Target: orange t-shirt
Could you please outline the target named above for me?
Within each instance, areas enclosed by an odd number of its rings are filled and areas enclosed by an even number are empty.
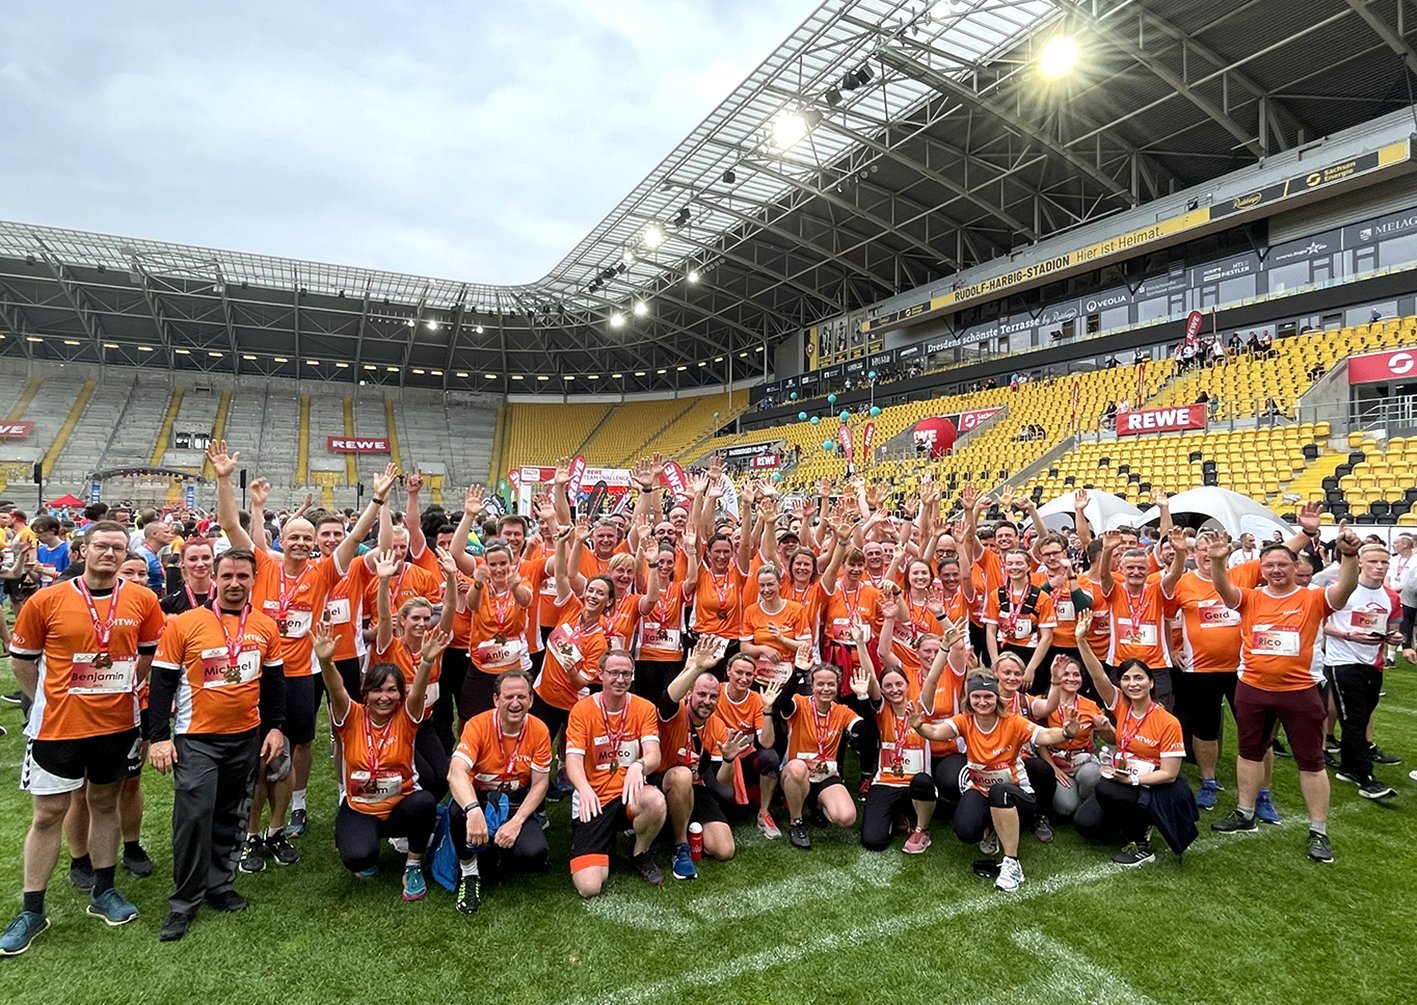
[[[565,753],[582,755],[586,779],[603,805],[622,796],[626,769],[631,763],[642,758],[645,743],[659,744],[659,722],[654,704],[636,695],[626,695],[626,706],[616,713],[606,713],[603,704],[603,695],[597,694],[576,701],[570,712],[566,729]]]
[[[336,644],[333,660],[361,658],[367,650],[362,633],[364,620],[372,610],[364,605],[369,584],[377,578],[369,570],[362,557],[356,557],[348,573],[332,586],[326,594],[325,609]]]
[[[1021,765],[1021,756],[1024,745],[1035,740],[1040,731],[1039,727],[1023,716],[1009,715],[998,717],[994,726],[988,732],[979,727],[972,713],[960,713],[947,720],[953,725],[964,742],[971,787],[987,795],[990,787],[995,784],[1021,784],[1028,789]]]
[[[601,559],[594,552],[589,542],[582,546],[581,554],[578,560],[578,570],[587,580],[599,576],[608,576],[610,560],[617,554],[631,554],[630,550],[626,541],[622,540],[615,545],[609,558]]]
[[[1045,724],[1049,728],[1063,728],[1066,721],[1066,712],[1075,704],[1078,712],[1079,731],[1076,737],[1068,739],[1049,749],[1055,759],[1068,760],[1075,754],[1092,751],[1095,717],[1102,715],[1102,709],[1094,700],[1078,694],[1072,703],[1065,705],[1060,701],[1059,707],[1050,714]]]
[[[641,635],[639,659],[655,661],[673,661],[683,654],[682,638],[685,602],[681,582],[675,581],[662,587],[659,600],[650,612],[642,616],[640,621]]]
[[[467,639],[470,657],[474,667],[483,673],[497,674],[513,668],[526,668],[530,666],[529,651],[526,639],[528,627],[528,610],[517,603],[514,594],[515,584],[509,582],[508,590],[498,595],[488,583],[482,590],[476,610],[471,612]]]
[[[363,704],[352,701],[343,721],[331,720],[340,742],[341,776],[345,799],[352,810],[386,820],[395,806],[417,788],[414,766],[414,743],[418,725],[401,706],[382,728],[373,725]]]
[[[1180,658],[1183,672],[1234,672],[1239,665],[1241,642],[1239,611],[1228,608],[1209,579],[1203,579],[1193,570],[1187,570],[1177,582],[1173,596],[1165,599],[1167,616],[1181,615]],[[1259,562],[1244,562],[1228,570],[1233,584],[1240,589],[1253,589],[1258,583]]]
[[[570,596],[560,608],[552,607],[558,614],[556,625],[548,638],[547,652],[534,689],[543,700],[557,708],[572,709],[582,694],[569,676],[568,669],[573,669],[592,682],[599,681],[600,660],[609,649],[601,618],[589,626],[580,625],[580,621],[584,606],[578,598]]]
[[[717,577],[707,566],[700,566],[694,594],[694,631],[701,635],[710,634],[731,640],[741,638],[741,598],[744,576],[734,564],[730,563],[727,573]]]
[[[1007,585],[990,591],[987,596],[983,624],[996,626],[998,644],[1031,649],[1040,645],[1040,630],[1047,628],[1056,628],[1056,614],[1052,595],[1040,590],[1032,613],[1025,613],[1027,594],[1033,587],[1026,588],[1022,596],[1013,594]],[[1007,612],[1002,610],[999,598],[999,589],[1003,589],[1009,599]]]
[[[786,582],[781,587],[781,594],[784,598],[802,605],[806,613],[807,624],[814,644],[819,643],[823,616],[827,600],[825,592],[819,581],[815,581],[803,588],[797,588]]]
[[[682,766],[690,769],[694,785],[702,784],[701,770],[705,754],[720,749],[726,736],[722,729],[722,722],[710,716],[701,727],[693,728],[686,698],[681,700],[673,717],[665,719],[661,716],[659,720],[659,732],[661,755],[660,772]]]
[[[608,642],[611,649],[632,653],[641,619],[639,603],[642,595],[631,593],[625,596],[617,598],[611,605],[606,616]]]
[[[319,672],[313,653],[313,644],[310,633],[315,612],[323,613],[329,592],[342,577],[335,565],[335,557],[311,559],[297,576],[285,575],[283,559],[273,557],[261,548],[255,551],[257,572],[252,594],[252,606],[274,619],[282,635],[282,660],[286,677],[312,676]]]
[[[1287,691],[1308,689],[1316,684],[1312,669],[1314,645],[1325,618],[1334,612],[1323,589],[1297,589],[1277,599],[1265,587],[1241,591],[1240,626],[1242,644],[1239,677],[1247,685],[1266,691]]]
[[[533,773],[549,774],[551,758],[551,740],[547,725],[536,717],[527,713],[520,732],[514,735],[503,733],[499,723],[499,711],[492,709],[476,715],[464,725],[459,742],[452,756],[464,762],[471,771],[474,787],[479,792],[524,792],[531,786]]]
[[[1113,710],[1116,723],[1118,751],[1145,762],[1153,770],[1159,767],[1163,757],[1185,757],[1185,747],[1179,720],[1155,701],[1151,702],[1146,713],[1136,717],[1128,699],[1118,693]]]
[[[370,664],[391,663],[399,668],[403,676],[406,686],[411,687],[413,683],[421,657],[421,652],[411,651],[399,636],[395,635],[391,639],[387,648],[380,650],[376,644],[371,656]],[[428,680],[429,685],[439,680],[441,669],[441,652],[433,664]]]
[[[909,715],[897,716],[888,703],[883,702],[875,717],[879,735],[879,766],[872,783],[899,786],[908,785],[915,774],[932,770],[929,743],[910,726]]]
[[[260,727],[259,703],[262,671],[280,665],[281,647],[279,632],[273,620],[257,611],[248,611],[243,629],[240,615],[197,608],[172,617],[163,633],[152,665],[180,671],[175,699],[174,735],[237,734]],[[229,644],[236,646],[236,659],[233,665]]]
[[[971,619],[976,624],[982,624],[988,595],[996,592],[1007,580],[1001,556],[991,547],[985,546],[981,555],[976,558],[970,571],[975,591],[975,608],[971,613]]]
[[[879,625],[878,607],[881,594],[879,590],[863,580],[854,590],[849,590],[843,580],[838,581],[834,591],[826,595],[824,614],[825,635],[827,639],[848,647],[853,645],[850,632],[852,624],[861,624],[873,632]]]
[[[140,656],[153,654],[166,621],[155,594],[144,586],[116,583],[116,608],[107,650],[108,668],[95,666],[98,644],[94,618],[91,614],[78,578],[39,590],[23,605],[11,635],[10,650],[17,657],[37,660],[39,680],[24,735],[39,740],[74,739],[118,733],[136,728],[139,720],[139,684],[136,667]],[[98,623],[106,626],[115,595],[91,596]]]
[[[968,668],[957,670],[947,661],[936,688],[933,706],[926,711],[925,721],[929,723],[941,723],[958,712],[962,706],[964,681]],[[929,671],[929,667],[918,667],[915,671],[905,671],[909,700],[914,703],[921,700],[925,680]],[[930,747],[933,756],[940,757],[952,752],[957,741],[930,740]]]
[[[811,636],[807,621],[807,613],[801,604],[788,600],[782,600],[782,609],[771,615],[767,614],[758,602],[743,608],[741,641],[771,648],[777,655],[777,662],[790,661],[795,657],[795,651],[778,641],[770,632],[770,625],[775,623],[781,632],[790,639],[810,642]]]
[[[391,614],[396,615],[405,602],[416,597],[425,599],[434,604],[440,604],[446,583],[443,575],[435,575],[415,565],[405,565],[389,582]],[[364,599],[364,609],[373,615],[377,610],[378,575],[369,574]],[[355,560],[363,563],[363,558]]]
[[[756,736],[762,727],[764,716],[764,709],[761,695],[758,691],[750,689],[745,697],[739,702],[734,702],[729,696],[726,686],[721,692],[710,721],[717,720],[721,728],[716,728],[715,735],[719,737],[719,743],[731,731],[749,732]],[[717,756],[719,752],[716,748],[710,748],[711,755]]]
[[[1077,580],[1080,589],[1089,594],[1092,599],[1092,623],[1085,641],[1099,661],[1106,662],[1110,647],[1111,633],[1110,608],[1102,594],[1099,585],[1084,573],[1078,575]]]
[[[825,716],[816,713],[813,699],[803,695],[794,695],[792,713],[786,719],[788,731],[787,746],[787,760],[799,759],[807,761],[810,781],[820,781],[839,773],[837,755],[842,736],[861,717],[850,708],[834,701]]]
[[[940,635],[942,630],[941,621],[929,610],[928,602],[916,604],[907,593],[899,597],[897,615],[892,631],[891,650],[906,673],[907,679],[922,670],[915,648],[920,638],[927,634]],[[946,617],[961,616],[966,613],[961,594],[957,593],[953,599],[954,608],[947,602]]]
[[[1115,667],[1130,657],[1139,659],[1154,670],[1169,666],[1164,650],[1165,628],[1164,600],[1158,576],[1153,574],[1148,577],[1140,597],[1133,597],[1123,582],[1114,582],[1110,595],[1107,599],[1110,616],[1111,636],[1106,662]]]

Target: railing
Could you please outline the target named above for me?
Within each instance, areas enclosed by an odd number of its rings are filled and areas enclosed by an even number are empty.
[[[1405,395],[1368,402],[1350,402],[1347,418],[1352,429],[1368,434],[1381,433],[1385,436],[1410,432],[1417,429],[1417,395]]]

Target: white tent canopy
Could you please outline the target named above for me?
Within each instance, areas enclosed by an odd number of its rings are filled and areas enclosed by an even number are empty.
[[[1236,539],[1243,533],[1250,533],[1262,540],[1267,539],[1279,530],[1286,538],[1293,534],[1293,529],[1268,508],[1241,494],[1215,486],[1206,486],[1177,493],[1168,500],[1172,517],[1179,524],[1197,527],[1207,525],[1219,526]],[[1139,522],[1148,523],[1159,520],[1159,508],[1151,507],[1140,515]]]
[[[1104,491],[1088,489],[1089,501],[1083,512],[1086,520],[1095,533],[1121,526],[1140,522],[1141,510],[1120,497]],[[1074,493],[1069,492],[1039,507],[1039,514],[1048,530],[1060,530],[1073,527],[1074,517]]]

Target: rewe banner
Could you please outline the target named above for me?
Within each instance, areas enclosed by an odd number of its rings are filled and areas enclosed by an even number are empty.
[[[354,437],[332,436],[327,438],[327,449],[332,452],[357,453],[390,453],[389,441],[387,437]]]
[[[1417,348],[1407,348],[1355,356],[1348,361],[1348,380],[1350,384],[1362,384],[1398,380],[1417,380]]]
[[[0,423],[0,438],[25,438],[31,435],[34,425],[33,421],[20,422]]]
[[[1205,429],[1207,425],[1207,410],[1204,402],[1190,405],[1133,410],[1117,415],[1117,436]]]

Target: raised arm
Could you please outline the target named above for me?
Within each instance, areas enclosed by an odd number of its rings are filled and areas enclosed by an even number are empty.
[[[445,577],[442,609],[437,628],[451,639],[454,623],[458,608],[459,594],[457,578],[457,566],[451,553],[436,548],[436,557]]]
[[[1214,587],[1226,606],[1232,609],[1239,609],[1242,601],[1242,593],[1232,582],[1228,574],[1228,561],[1230,553],[1230,542],[1227,534],[1218,534],[1211,541],[1208,547],[1208,554],[1211,576]]]
[[[343,722],[347,716],[351,701],[350,697],[344,685],[342,677],[333,661],[336,644],[327,619],[322,618],[316,622],[312,632],[314,651],[320,667],[322,679],[329,701],[329,709],[332,719]]]
[[[377,579],[376,596],[376,652],[381,653],[388,649],[393,639],[393,622],[390,580],[397,570],[397,564],[392,552],[384,551],[376,554],[374,560]]]
[[[405,707],[410,718],[420,722],[424,716],[428,683],[433,669],[443,651],[451,640],[451,635],[438,627],[426,632],[421,646],[420,657],[413,681],[406,696]]]
[[[208,445],[206,456],[216,476],[217,520],[233,549],[255,550],[251,537],[240,524],[239,511],[231,481],[240,457],[239,451],[228,453],[226,440]]]
[[[1086,507],[1089,503],[1090,497],[1085,489],[1079,489],[1074,494],[1073,504],[1074,508],[1074,529],[1079,539],[1079,547],[1085,550],[1093,537],[1091,529],[1084,512]]]
[[[1078,649],[1082,664],[1091,679],[1104,707],[1110,708],[1115,704],[1116,688],[1108,677],[1105,669],[1086,642],[1087,633],[1091,626],[1093,615],[1091,609],[1081,609],[1076,613],[1075,634],[1080,643]]]
[[[1112,573],[1115,554],[1121,544],[1122,540],[1120,531],[1113,529],[1102,532],[1103,546],[1099,559],[1099,569],[1098,584],[1103,597],[1110,597],[1114,584]]]
[[[405,476],[404,485],[406,493],[405,526],[408,537],[408,553],[411,559],[422,555],[427,546],[427,542],[421,526],[421,510],[419,496],[423,481],[420,468]],[[391,547],[392,542],[386,545],[383,541],[383,520],[381,520],[380,537],[380,549]]]
[[[701,637],[689,655],[683,670],[665,686],[665,696],[671,705],[677,705],[690,691],[694,682],[703,671],[711,669],[718,660],[718,644],[710,637]]]
[[[1163,574],[1161,580],[1161,587],[1163,595],[1168,598],[1173,597],[1177,586],[1185,571],[1186,559],[1190,549],[1184,528],[1173,527],[1169,533],[1169,537],[1173,550],[1172,561]]]
[[[473,556],[469,555],[466,551],[471,530],[477,518],[483,512],[485,494],[482,486],[472,485],[465,490],[463,513],[454,530],[449,549],[460,571],[466,576],[472,577],[478,564]]]
[[[1326,597],[1329,604],[1334,610],[1340,610],[1345,607],[1358,584],[1359,571],[1357,558],[1362,542],[1352,530],[1344,529],[1337,540],[1336,545],[1340,560],[1339,579],[1327,588]]]
[[[397,468],[390,462],[381,475],[375,478],[373,485],[373,495],[356,522],[352,530],[335,550],[335,569],[342,574],[348,570],[356,554],[359,545],[369,533],[376,517],[385,503],[397,477]]]

